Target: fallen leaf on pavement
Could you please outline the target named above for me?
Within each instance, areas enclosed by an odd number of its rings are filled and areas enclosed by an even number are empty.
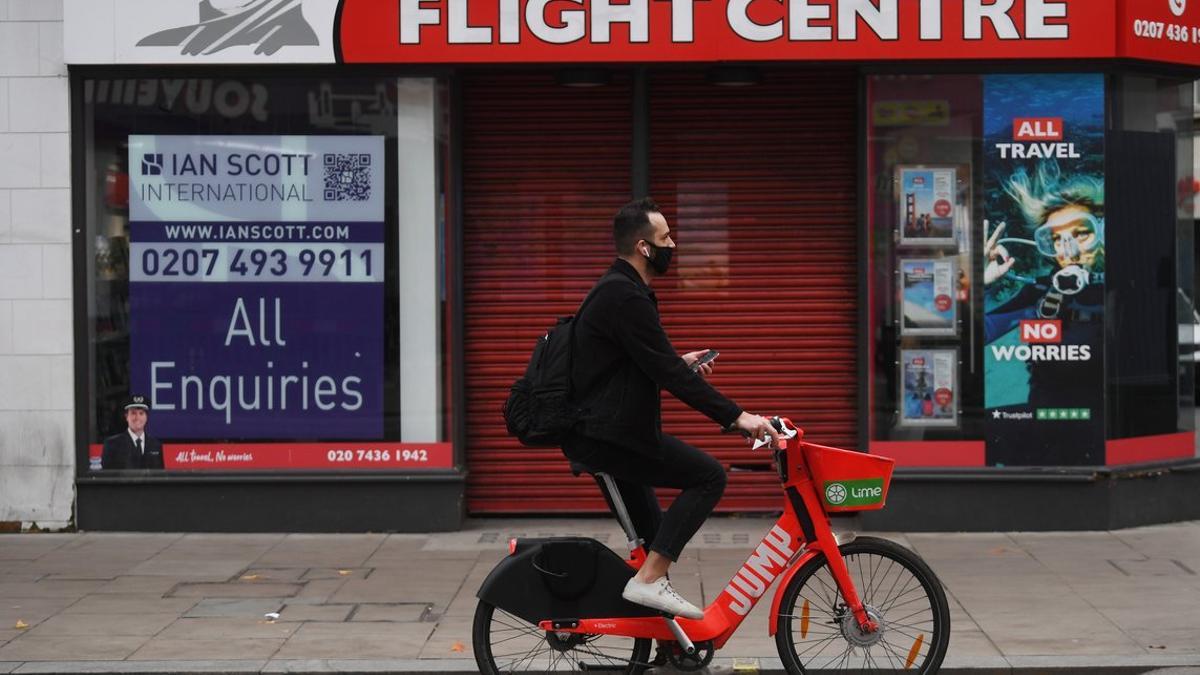
[[[259,579],[261,575],[255,574],[242,575],[241,580],[251,581]]]
[[[465,651],[465,645],[460,641],[456,641],[451,647],[451,652],[461,652]]]
[[[20,630],[28,628],[30,626],[22,620],[18,619],[15,624],[15,629]]]
[[[338,574],[341,576],[347,576],[351,574],[352,573],[350,570],[346,570],[342,569],[344,570],[338,570]]]

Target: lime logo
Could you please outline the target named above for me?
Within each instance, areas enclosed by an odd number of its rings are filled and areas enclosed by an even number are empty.
[[[825,492],[826,499],[830,504],[839,505],[843,503],[847,498],[848,492],[844,485],[840,483],[832,483],[827,485]]]
[[[841,507],[873,505],[883,502],[883,480],[879,478],[872,479],[850,480],[826,482],[824,490],[825,499],[829,505]]]

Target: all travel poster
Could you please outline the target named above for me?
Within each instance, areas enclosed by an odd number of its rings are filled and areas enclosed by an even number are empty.
[[[1085,465],[1104,464],[1105,186],[1105,107],[1104,76],[1097,74],[990,75],[985,79],[984,140],[983,270],[985,435],[989,465]]]

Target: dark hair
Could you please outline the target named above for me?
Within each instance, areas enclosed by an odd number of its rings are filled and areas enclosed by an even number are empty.
[[[617,252],[621,255],[629,255],[633,253],[636,242],[643,238],[650,226],[649,214],[661,212],[658,206],[650,197],[644,197],[627,203],[619,210],[613,220],[613,237]]]

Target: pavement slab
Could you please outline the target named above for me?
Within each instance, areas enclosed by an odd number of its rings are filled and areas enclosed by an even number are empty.
[[[428,614],[432,606],[425,603],[391,603],[387,604],[359,604],[349,620],[355,622],[413,622],[418,621]]]
[[[140,647],[149,640],[149,636],[100,636],[38,637],[30,635],[24,635],[10,641],[0,648],[0,661],[61,661],[118,660],[127,658]]]
[[[36,560],[61,547],[78,540],[78,536],[69,534],[2,534],[0,538],[0,560],[20,560],[29,561]]]
[[[107,582],[95,580],[43,580],[33,582],[0,582],[0,598],[8,599],[31,598],[80,598],[103,586]]]
[[[309,621],[338,622],[345,621],[357,606],[352,604],[338,605],[316,605],[294,604],[289,603],[284,606],[280,613],[279,622],[298,622]]]
[[[199,581],[225,581],[237,575],[250,564],[251,559],[217,560],[197,560],[162,558],[156,557],[144,561],[128,569],[125,573],[132,576],[154,576],[181,577]]]
[[[304,581],[317,580],[352,579],[366,579],[375,569],[370,567],[354,568],[317,568],[306,569],[299,579]]]
[[[290,534],[254,562],[258,566],[282,566],[331,567],[340,568],[369,566],[364,563],[385,542],[386,534],[339,535],[339,544],[336,548],[328,546],[324,535]]]
[[[0,600],[0,629],[12,629],[20,621],[32,626],[53,616],[78,601],[72,598],[7,598]]]
[[[226,598],[202,599],[188,609],[184,616],[188,618],[235,618],[258,619],[263,618],[266,614],[279,611],[283,605],[283,601],[279,599],[266,599],[254,598],[248,599]]]
[[[266,582],[270,581],[279,582],[296,582],[307,578],[306,576],[310,569],[306,567],[280,567],[268,568],[252,567],[247,569],[238,577],[237,581],[245,581]]]
[[[302,584],[262,581],[240,581],[231,583],[181,583],[167,596],[179,598],[250,598],[254,597],[271,598],[282,598],[291,597],[297,594],[301,588]]]
[[[114,578],[92,592],[92,594],[111,594],[126,595],[131,594],[164,596],[181,583],[196,582],[194,578],[163,576],[126,576],[122,575]]]
[[[338,579],[323,579],[307,581],[296,595],[286,599],[288,604],[326,604],[332,601],[333,597],[349,579]]]
[[[242,640],[265,638],[270,639],[285,639],[295,632],[299,624],[268,620],[264,618],[255,619],[233,618],[181,618],[176,620],[155,636],[156,641],[161,639],[178,640],[217,640],[221,639]]]
[[[374,659],[417,658],[435,627],[432,623],[331,623],[313,622],[304,624],[283,646],[274,657],[281,659]]]
[[[125,614],[116,616],[105,614],[62,614],[54,616],[28,630],[27,635],[42,638],[88,636],[111,636],[150,637],[156,635],[178,618],[176,613],[158,614]]]
[[[162,661],[179,659],[186,660],[246,660],[270,658],[285,643],[283,638],[229,639],[204,639],[186,640],[157,638],[147,643],[127,658],[131,660]]]
[[[164,598],[153,595],[133,594],[129,595],[95,594],[83,598],[62,611],[68,614],[100,614],[104,615],[125,614],[183,613],[196,604],[197,598]]]

